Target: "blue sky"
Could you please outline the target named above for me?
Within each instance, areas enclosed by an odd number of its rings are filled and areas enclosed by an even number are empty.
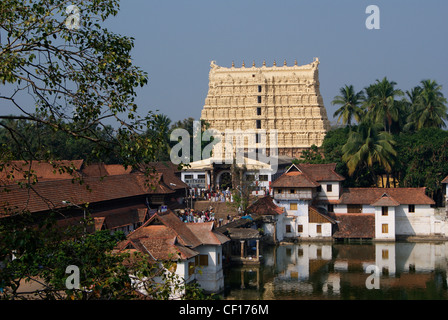
[[[317,56],[320,61],[320,88],[330,121],[337,106],[331,106],[331,101],[344,84],[353,84],[357,91],[386,76],[397,83],[397,87],[403,90],[409,90],[425,78],[433,79],[443,86],[443,93],[448,99],[448,1],[444,0],[368,0],[284,0],[280,1],[252,0],[121,0],[119,13],[105,22],[105,27],[117,33],[135,38],[135,47],[132,51],[134,62],[149,74],[149,85],[138,91],[139,109],[142,115],[151,110],[158,110],[175,121],[190,117],[199,119],[208,89],[208,76],[211,59],[219,65],[230,67],[233,60],[238,67],[243,61],[250,66],[253,60],[259,67],[265,59],[268,66],[275,60],[281,65],[285,58],[290,66],[296,58],[299,64],[308,64]],[[364,26],[369,14],[365,13],[367,5],[376,4],[380,10],[380,30],[369,30]]]

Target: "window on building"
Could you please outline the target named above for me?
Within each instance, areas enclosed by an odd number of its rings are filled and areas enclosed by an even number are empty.
[[[259,175],[259,181],[268,181],[268,175]]]
[[[290,203],[290,210],[297,210],[297,203]]]
[[[332,192],[332,184],[327,184],[326,188],[327,190],[327,192]]]
[[[199,174],[198,177],[198,179],[205,179],[205,174]]]
[[[262,86],[260,85],[258,85],[258,92],[262,92]]]
[[[330,212],[334,212],[334,205],[332,204],[328,204],[327,207],[327,211]]]
[[[410,204],[408,208],[408,212],[411,213],[415,213],[415,205],[411,204]]]
[[[318,248],[316,251],[316,256],[319,258],[323,257],[322,256],[322,248]]]
[[[257,115],[261,115],[261,107],[257,107]]]
[[[388,224],[382,224],[382,233],[388,233]]]
[[[261,103],[262,102],[262,98],[263,97],[259,96],[257,98],[258,103]]]
[[[288,224],[284,227],[286,227],[286,233],[290,233],[291,231],[291,226],[292,225]]]
[[[387,206],[383,206],[382,209],[382,216],[388,216],[388,207]]]
[[[321,232],[322,234],[322,226],[320,225],[316,225],[316,233],[320,234]]]
[[[389,250],[382,250],[382,259],[383,259],[387,260],[389,257]]]
[[[362,213],[362,205],[354,204],[348,204],[347,207],[347,212],[350,213]]]
[[[200,266],[208,266],[208,256],[207,254],[205,255],[200,255],[199,258],[199,262]]]
[[[188,175],[184,175],[184,178],[187,179],[193,179],[193,175],[189,174]]]
[[[220,265],[221,263],[221,255],[219,252],[217,255],[217,264]]]
[[[257,129],[261,129],[261,120],[256,120],[256,127]]]
[[[290,189],[290,194],[294,194],[295,193],[295,189]]]
[[[302,233],[303,231],[303,225],[297,225],[297,231],[298,233]]]
[[[283,193],[282,192],[282,189],[277,189],[276,193],[277,192],[279,194]]]

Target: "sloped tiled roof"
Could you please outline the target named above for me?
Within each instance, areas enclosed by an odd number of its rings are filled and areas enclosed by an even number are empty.
[[[308,216],[309,222],[314,223],[333,223],[331,224],[337,223],[331,217],[327,215],[320,212],[318,211],[320,210],[313,206],[309,206],[308,209],[309,213]]]
[[[148,210],[145,204],[138,204],[136,205],[132,205],[111,209],[104,210],[101,208],[97,210],[89,210],[90,215],[93,219],[94,223],[93,227],[88,226],[88,232],[100,230],[104,227],[109,230],[112,229],[145,222]],[[60,227],[63,227],[77,225],[83,217],[81,216],[76,216],[58,220],[56,224]]]
[[[361,214],[346,213],[348,214],[330,214],[336,221],[336,229],[332,236],[335,238],[375,238],[375,214],[359,213]]]
[[[189,223],[185,224],[201,242],[202,244],[213,245],[220,245],[228,241],[228,238],[222,234],[218,232],[213,232],[214,222],[205,222],[203,223]]]
[[[207,223],[187,224],[183,222],[171,211],[154,214],[146,223],[136,230],[128,235],[127,240],[120,243],[117,247],[120,250],[124,250],[130,242],[135,243],[141,243],[144,248],[135,248],[144,253],[149,253],[157,260],[174,259],[177,253],[182,259],[187,259],[198,254],[194,249],[201,245],[220,245],[230,240],[229,238],[213,230],[213,222]]]
[[[448,183],[448,176],[447,176],[440,182],[444,183]]]
[[[362,204],[369,205],[374,203],[385,193],[395,201],[401,204],[425,204],[430,205],[436,203],[425,194],[425,188],[349,188],[344,190],[339,200],[339,204]]]
[[[395,200],[386,193],[384,193],[381,197],[371,204],[373,206],[398,206],[401,204]]]
[[[259,199],[248,207],[246,211],[250,213],[261,215],[280,215],[284,213],[284,208],[282,207],[277,206],[274,202],[271,196],[267,195]]]
[[[167,260],[188,259],[197,255],[198,255],[198,252],[188,248],[179,243],[177,235],[173,230],[163,225],[151,225],[146,227],[144,236],[136,238],[137,237],[129,238],[119,243],[117,247],[120,251],[130,247],[148,255],[155,260]]]
[[[31,189],[23,188],[16,184],[7,186],[0,190],[0,207],[5,211],[5,207],[20,210],[28,210],[32,212],[46,211],[51,209],[64,207],[63,201],[68,201],[74,204],[94,203],[116,199],[149,194],[166,194],[175,193],[163,181],[162,174],[155,175],[154,179],[148,180],[143,174],[127,174],[102,177],[88,177],[84,179],[82,184],[71,179],[45,181],[39,182],[31,186]]]
[[[320,186],[319,181],[342,181],[346,179],[335,172],[336,163],[324,164],[309,164],[301,163],[299,164],[294,164],[281,176],[277,180],[272,183],[272,187],[299,187],[316,187]]]
[[[26,181],[30,174],[36,177],[40,181],[55,180],[70,179],[74,177],[79,177],[79,171],[83,165],[84,161],[82,160],[63,160],[50,162],[33,160],[33,161],[14,160],[3,164],[2,170],[0,170],[0,185],[5,185],[13,183],[16,181]],[[68,172],[72,169],[72,173]]]
[[[297,171],[291,171],[285,173],[272,183],[270,187],[279,188],[298,188],[317,187],[321,185],[309,177],[304,173]]]
[[[315,181],[342,181],[346,179],[344,177],[335,172],[336,163],[324,164],[312,164],[300,163],[296,165],[302,172],[304,172]]]

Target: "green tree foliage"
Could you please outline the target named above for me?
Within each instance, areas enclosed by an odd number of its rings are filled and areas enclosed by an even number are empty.
[[[340,108],[336,110],[333,116],[335,117],[338,116],[338,123],[342,119],[342,123],[348,125],[350,128],[352,124],[352,118],[354,118],[359,122],[363,116],[363,111],[360,106],[365,99],[364,92],[362,91],[355,93],[354,87],[351,85],[346,85],[340,89],[340,94],[333,99],[332,104],[335,105],[340,105]]]
[[[0,145],[2,150],[9,151],[8,158],[29,160],[38,159],[43,160],[47,159],[58,160],[63,160],[68,159],[73,160],[82,159],[88,162],[98,161],[100,156],[95,142],[86,139],[75,137],[63,131],[55,130],[43,124],[25,120],[18,120],[10,119],[0,121]],[[92,127],[89,136],[97,138],[104,142],[108,141],[112,144],[114,143],[113,128],[109,125],[102,127],[100,126]],[[117,156],[119,147],[115,147],[106,149],[101,154],[101,161],[108,164],[121,162]],[[1,159],[6,160],[6,153]],[[16,148],[10,148],[7,146],[16,146]],[[68,128],[73,127],[69,123]],[[20,141],[24,143],[17,143]]]
[[[140,134],[154,124],[154,113],[142,117],[138,114],[135,102],[136,88],[147,84],[147,74],[132,64],[131,51],[134,45],[132,38],[115,34],[103,27],[103,22],[109,17],[118,13],[119,6],[117,1],[101,1],[97,0],[85,1],[28,1],[5,0],[0,3],[0,32],[1,37],[0,52],[0,80],[5,87],[0,96],[3,105],[12,110],[12,115],[0,115],[1,125],[9,134],[12,143],[3,146],[3,154],[13,154],[19,149],[24,158],[33,158],[34,154],[26,139],[8,120],[25,120],[27,125],[52,130],[75,139],[90,141],[93,148],[91,153],[100,159],[104,153],[114,153],[121,163],[128,165],[153,158],[155,151],[159,149],[159,142]],[[67,28],[64,22],[71,17],[65,11],[70,4],[76,5],[80,12],[79,28]],[[42,143],[39,154],[51,159],[51,147]],[[106,128],[108,121],[114,125]],[[107,133],[107,140],[102,134]]]
[[[448,132],[444,130],[436,128],[424,128],[414,133],[410,132],[401,134],[396,137],[396,150],[398,155],[395,167],[400,186],[405,187],[426,187],[428,195],[432,197],[438,205],[442,205],[443,201],[443,186],[441,182],[448,174]]]
[[[406,92],[406,100],[402,90],[396,88],[396,83],[384,78],[364,88],[365,97],[362,107],[363,111],[356,126],[352,126],[350,120],[343,121],[347,127],[331,130],[326,136],[319,151],[312,150],[303,156],[306,161],[317,163],[323,162],[336,162],[338,172],[346,177],[345,186],[368,186],[377,185],[377,176],[385,174],[393,177],[394,184],[398,182],[400,186],[417,187],[427,187],[428,194],[441,204],[441,181],[448,173],[445,164],[445,131],[439,129],[445,127],[448,119],[446,101],[441,91],[441,87],[435,80],[423,80],[419,85]],[[340,89],[341,95],[335,97],[334,101],[343,106],[352,105],[346,102],[354,99],[354,91],[352,86],[346,86]],[[341,107],[335,115],[343,116],[343,109],[348,120],[354,113],[346,110]],[[319,158],[319,154],[323,154],[323,159]]]
[[[395,162],[395,158],[397,154],[394,148],[395,143],[392,137],[388,132],[380,131],[379,126],[366,123],[362,123],[358,126],[356,131],[351,131],[346,143],[342,149],[343,154],[342,159],[347,165],[349,175],[352,176],[356,169],[361,168],[366,168],[370,170],[373,179],[376,180],[376,175],[374,169],[374,165],[377,164],[387,172],[390,173]]]
[[[395,88],[396,82],[390,81],[385,77],[381,81],[377,80],[376,82],[365,89],[367,96],[363,107],[366,109],[366,119],[369,119],[373,123],[382,123],[384,127],[384,131],[391,133],[394,123],[398,123],[400,114],[403,110],[403,102],[395,100],[398,97],[404,96],[404,93],[400,90]]]
[[[200,141],[200,146],[201,158],[202,160],[202,153],[204,150],[204,148],[210,144],[216,144],[217,142],[214,136],[211,136],[209,140],[203,133],[209,128],[209,123],[203,120],[199,120],[199,124],[200,128],[195,130],[194,124],[196,120],[190,117],[183,120],[179,120],[172,125],[169,132],[170,136],[174,129],[183,129],[187,131],[189,135],[190,157],[190,161],[194,161],[194,147],[195,141]],[[169,150],[180,141],[171,140],[171,138],[169,142],[170,144]],[[200,132],[200,138],[198,135]]]
[[[186,284],[183,279],[168,270],[173,270],[177,262],[174,256],[172,260],[162,261],[157,264],[150,261],[146,255],[140,253],[120,252],[114,252],[117,243],[124,239],[124,234],[120,232],[112,234],[108,231],[101,231],[91,234],[85,234],[83,226],[60,229],[50,219],[42,222],[38,228],[27,229],[29,216],[23,215],[19,218],[0,225],[1,242],[0,247],[0,259],[3,263],[0,279],[1,288],[0,299],[16,300],[33,299],[105,300],[130,299],[173,299],[173,292],[187,292],[182,298],[206,298],[200,289],[195,285]],[[79,287],[70,286],[70,278],[71,273],[66,271],[68,266],[76,266],[79,271]],[[9,248],[15,248],[13,260]],[[91,224],[91,220],[87,219],[84,223]],[[163,281],[156,281],[157,277]]]
[[[415,87],[408,95],[411,100],[411,106],[412,110],[408,118],[408,128],[412,128],[418,130],[424,128],[445,128],[448,118],[446,102],[448,101],[444,97],[441,91],[442,87],[433,80],[421,80],[421,87]]]
[[[0,170],[6,170],[5,163],[9,160],[52,160],[86,157],[93,161],[108,161],[130,166],[153,161],[166,144],[165,127],[157,131],[158,126],[167,124],[152,112],[141,116],[135,101],[137,88],[147,85],[148,75],[132,63],[131,51],[134,45],[134,38],[116,34],[104,27],[104,20],[119,13],[118,0],[62,0],[40,1],[1,0],[0,5],[0,80],[1,84],[0,101],[9,114],[0,114]],[[46,299],[72,298],[77,299],[123,299],[136,297],[130,274],[152,280],[154,275],[147,259],[141,259],[139,264],[129,264],[125,257],[110,252],[119,239],[104,232],[87,235],[77,232],[68,234],[65,230],[55,229],[55,216],[38,222],[26,212],[10,212],[7,217],[0,217],[0,261],[2,265],[0,276],[1,298],[19,299],[23,281],[38,281],[43,289],[30,293]],[[81,290],[69,292],[63,285],[67,264],[77,265],[81,272]],[[158,298],[168,297],[165,290],[149,282],[151,296]],[[148,129],[161,134],[144,134]],[[23,184],[22,187],[31,188],[31,184]]]

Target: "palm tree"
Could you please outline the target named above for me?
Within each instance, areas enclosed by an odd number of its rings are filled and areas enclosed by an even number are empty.
[[[391,133],[392,123],[399,121],[399,115],[402,110],[403,105],[400,101],[396,101],[396,97],[404,96],[404,93],[400,90],[394,88],[397,82],[389,81],[385,76],[382,81],[376,80],[376,83],[371,85],[365,89],[367,94],[367,97],[363,106],[367,109],[367,115],[373,122],[382,123],[384,127],[384,131]]]
[[[362,90],[356,93],[355,93],[353,85],[348,86],[346,85],[340,88],[340,95],[336,96],[332,102],[332,105],[340,105],[339,109],[335,111],[333,117],[339,116],[337,120],[338,124],[342,117],[342,123],[347,125],[351,127],[353,116],[358,122],[361,120],[363,113],[360,107],[361,102],[364,100],[364,94]]]
[[[160,161],[169,160],[170,144],[170,129],[171,119],[166,116],[167,115],[161,114],[155,114],[154,118],[149,128],[147,128],[146,134],[157,142],[158,140],[160,144],[155,152],[155,160]]]
[[[367,121],[361,123],[356,130],[350,132],[349,136],[346,143],[342,149],[343,154],[342,159],[347,165],[349,175],[352,176],[356,169],[363,167],[365,167],[369,169],[372,175],[374,182],[375,180],[374,165],[377,164],[381,167],[388,173],[392,172],[392,167],[394,163],[394,159],[397,153],[394,149],[395,143],[391,135],[385,131],[380,131],[382,124],[374,124]]]
[[[414,88],[416,92],[416,97],[412,96],[411,102],[412,104],[412,111],[408,118],[409,126],[413,126],[418,130],[422,128],[434,127],[439,128],[447,127],[445,121],[448,120],[447,108],[446,104],[447,100],[443,95],[442,91],[442,86],[437,84],[437,82],[433,80],[422,80],[421,85],[423,86]]]

